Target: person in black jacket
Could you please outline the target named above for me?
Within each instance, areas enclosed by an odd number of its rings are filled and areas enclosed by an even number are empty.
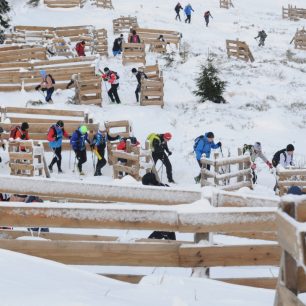
[[[96,155],[98,159],[94,176],[100,176],[102,175],[101,170],[106,164],[107,162],[105,158],[105,152],[106,146],[108,141],[112,141],[119,140],[120,136],[118,135],[115,137],[110,136],[107,132],[104,126],[105,125],[100,125],[99,128],[98,132],[94,135],[91,145],[91,147]]]
[[[171,133],[167,132],[168,133],[160,134],[156,134],[152,142],[152,157],[154,161],[155,165],[159,159],[165,165],[168,181],[170,183],[175,183],[173,179],[172,172],[172,166],[168,156],[170,156],[173,152],[169,151],[167,143],[172,137]],[[166,153],[167,151],[168,155]]]
[[[119,37],[114,40],[113,47],[112,52],[113,50],[113,55],[115,56],[122,53],[122,46],[123,38],[123,34],[121,34],[120,37]]]
[[[135,91],[136,99],[138,103],[139,101],[139,93],[141,90],[141,83],[144,78],[147,79],[148,79],[147,75],[143,72],[138,70],[135,68],[134,69],[133,67],[132,72],[135,76],[137,80],[138,84]]]
[[[182,10],[183,8],[180,3],[179,1],[175,7],[175,9],[176,15],[175,20],[179,19],[179,21],[181,21],[180,12],[181,8]]]

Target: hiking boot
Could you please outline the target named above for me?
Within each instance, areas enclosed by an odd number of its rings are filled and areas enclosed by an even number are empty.
[[[196,184],[200,183],[201,179],[201,174],[197,175],[199,176],[194,177],[195,182]]]
[[[52,172],[53,174],[53,170],[51,165],[49,165],[48,168],[51,174]]]
[[[94,176],[102,176],[102,173],[100,172],[95,172]]]
[[[168,182],[170,183],[174,183],[176,182],[172,179],[168,179]]]
[[[79,175],[85,175],[85,173],[80,169],[78,169]]]
[[[58,174],[63,174],[63,173],[62,169],[58,169]]]

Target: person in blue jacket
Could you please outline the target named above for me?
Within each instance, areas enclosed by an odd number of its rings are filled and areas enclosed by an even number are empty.
[[[189,24],[191,21],[191,14],[192,10],[194,13],[194,11],[190,3],[189,4],[185,6],[184,11],[186,15],[187,18],[185,19],[185,23],[187,23],[187,20]]]
[[[76,130],[74,132],[71,137],[70,142],[71,145],[76,155],[76,159],[78,160],[78,164],[77,165],[80,175],[84,175],[84,173],[82,170],[82,164],[86,162],[87,161],[86,150],[86,141],[89,145],[91,143],[90,142],[88,138],[88,130],[86,126],[82,125]]]
[[[212,132],[208,132],[203,135],[198,137],[195,141],[194,148],[194,150],[196,154],[196,158],[200,168],[202,168],[201,159],[202,154],[205,154],[206,158],[210,158],[211,150],[212,149],[216,149],[221,147],[223,143],[219,142],[216,145],[214,142],[214,133]],[[196,183],[198,183],[199,182],[201,177],[201,172],[195,179]],[[207,165],[207,169],[210,170],[210,165]]]

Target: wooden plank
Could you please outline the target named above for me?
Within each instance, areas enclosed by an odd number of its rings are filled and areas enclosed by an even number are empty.
[[[259,288],[271,289],[275,289],[276,287],[277,282],[277,278],[269,277],[259,277],[257,278],[214,278],[214,280],[220,281],[232,284],[254,287]]]
[[[233,236],[243,238],[256,239],[274,241],[278,241],[278,237],[277,232],[232,232],[228,233],[221,233],[222,235]]]
[[[296,208],[296,220],[300,222],[306,222],[306,200],[305,200],[302,202],[297,203]]]
[[[223,246],[219,247],[211,246],[200,246],[194,247],[184,245],[157,243],[131,243],[109,242],[90,242],[68,241],[43,241],[3,240],[0,240],[0,248],[57,261],[65,264],[88,265],[149,266],[172,267],[201,267],[230,266],[277,265],[280,257],[280,250],[278,246],[272,245],[232,246]]]
[[[134,284],[138,284],[144,276],[145,275],[135,275],[117,274],[106,274],[98,273],[98,275],[99,275],[110,278],[125,282],[131,283]]]
[[[51,109],[37,108],[31,108],[11,107],[6,107],[6,113],[15,113],[26,114],[45,115],[64,116],[69,116],[84,117],[84,111],[66,110]]]
[[[233,184],[222,186],[218,186],[218,188],[222,189],[220,190],[230,191],[237,190],[244,187],[247,187],[252,189],[253,187],[253,185],[251,181],[243,181],[245,182],[241,182]]]
[[[13,179],[8,176],[0,176],[0,189],[2,192],[13,193],[23,193],[35,195],[43,195],[56,196],[66,198],[99,199],[103,201],[146,203],[174,204],[191,203],[200,199],[201,197],[201,192],[197,191],[193,191],[171,188],[136,186],[121,186],[106,184],[98,184],[90,183],[84,184],[78,181],[74,182],[62,180],[60,181],[49,179],[38,179],[15,178]]]
[[[305,304],[301,302],[295,294],[294,294],[282,284],[279,284],[278,287],[278,292],[280,296],[282,302],[284,306],[305,306]]]
[[[187,232],[193,233],[218,232],[234,232],[275,231],[274,212],[269,212],[265,211],[260,213],[250,210],[246,212],[219,212],[213,213],[209,212],[203,213],[178,213],[173,210],[160,210],[156,207],[155,209],[127,208],[104,206],[100,204],[95,207],[85,208],[79,208],[76,204],[54,205],[48,204],[48,207],[44,204],[32,206],[12,203],[0,204],[0,223],[4,226],[12,226],[39,227],[43,226],[54,227],[89,228],[142,229]],[[31,191],[23,190],[23,192],[16,191],[12,193],[37,195]],[[0,187],[1,191],[8,192],[7,188]],[[40,195],[45,195],[47,191],[42,191]],[[13,178],[14,180],[18,181],[22,178]],[[76,194],[73,198],[77,198]]]

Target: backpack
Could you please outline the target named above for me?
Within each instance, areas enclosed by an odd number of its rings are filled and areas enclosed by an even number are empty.
[[[284,154],[285,158],[285,163],[286,161],[286,159],[287,157],[285,153],[286,151],[286,149],[282,149],[282,150],[277,151],[274,155],[272,159],[272,165],[276,168],[280,161],[280,155],[283,154]]]
[[[261,35],[264,40],[267,36],[266,32],[265,31],[261,31]]]
[[[16,134],[18,130],[21,130],[21,126],[18,125],[14,127],[10,130],[10,134],[9,138],[13,138],[14,139],[16,138]]]
[[[195,151],[197,147],[200,140],[204,138],[204,135],[200,135],[202,136],[198,136],[194,141],[193,150]]]
[[[113,71],[110,72],[113,73],[114,73],[116,77],[116,80],[120,79],[120,77],[117,72]]]
[[[52,84],[55,84],[55,81],[51,74],[49,74],[47,75],[51,78]]]
[[[152,133],[147,136],[147,140],[149,141],[149,146],[151,150],[153,147],[153,143],[154,139],[158,138],[159,139],[158,135],[156,133]]]
[[[137,143],[137,138],[132,136],[130,137],[126,137],[121,139],[125,142],[128,140],[130,140],[132,145],[138,144]]]
[[[209,11],[207,11],[204,13],[204,17],[208,17],[209,15]]]

